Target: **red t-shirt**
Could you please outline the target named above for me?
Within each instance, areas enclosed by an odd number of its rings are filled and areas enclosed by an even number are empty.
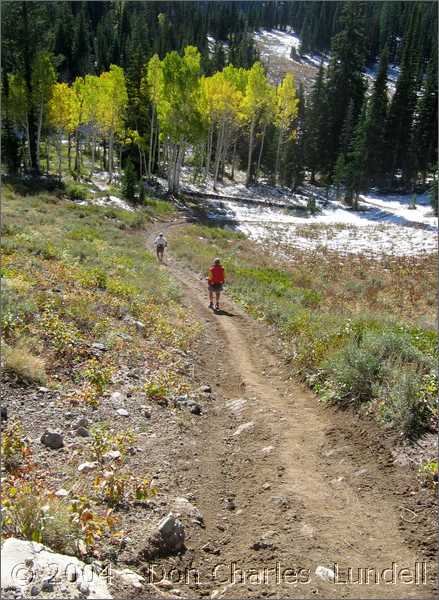
[[[220,283],[220,284],[224,283],[224,270],[223,266],[219,265],[212,265],[209,269],[209,271],[208,280],[210,284],[216,284]]]

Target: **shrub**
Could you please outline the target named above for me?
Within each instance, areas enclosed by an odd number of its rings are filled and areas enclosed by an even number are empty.
[[[68,198],[72,200],[86,200],[88,197],[88,189],[86,186],[76,183],[67,183],[65,186],[65,192]]]
[[[4,346],[4,364],[5,370],[14,374],[21,379],[27,382],[44,384],[47,382],[47,378],[43,359],[34,355],[29,351],[24,342],[20,342],[14,347]]]
[[[6,471],[11,472],[19,468],[23,461],[30,457],[31,451],[25,440],[25,435],[21,423],[15,420],[9,422],[2,431],[1,442],[1,456],[2,464]]]
[[[399,367],[395,368],[389,381],[384,382],[377,394],[386,396],[381,400],[380,409],[380,415],[383,421],[389,423],[396,429],[411,439],[416,439],[428,429],[431,412],[427,399],[421,395],[422,379],[420,374],[413,370],[403,370]]]
[[[44,544],[59,552],[74,553],[77,541],[81,536],[81,529],[74,522],[67,506],[62,500],[48,497],[40,485],[34,482],[16,478],[18,479],[8,479],[4,484],[2,492],[3,523],[4,531],[12,535]]]

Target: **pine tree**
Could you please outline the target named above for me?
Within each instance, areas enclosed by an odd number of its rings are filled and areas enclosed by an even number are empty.
[[[125,198],[129,201],[134,201],[136,197],[136,193],[138,177],[135,170],[134,165],[129,157],[126,162],[122,178],[121,184],[122,192]]]
[[[399,170],[403,178],[403,183],[408,183],[407,179],[412,172],[412,166],[413,155],[410,144],[413,130],[413,119],[416,102],[416,75],[415,71],[416,59],[410,52],[411,44],[407,39],[400,75],[397,81],[395,93],[390,105],[386,127],[386,168],[389,185],[393,185],[396,176]]]
[[[365,47],[363,13],[362,3],[347,2],[344,7],[341,20],[342,30],[333,38],[331,59],[328,69],[327,92],[328,105],[330,109],[328,116],[328,151],[329,167],[331,171],[337,159],[340,143],[340,132],[345,121],[347,109],[351,101],[353,102],[353,113],[354,123],[357,119],[361,108],[366,87],[362,71],[365,54]]]
[[[366,172],[368,180],[371,185],[382,185],[383,183],[386,154],[385,125],[387,117],[388,107],[387,77],[388,65],[388,51],[385,47],[381,55],[377,77],[374,83],[367,116],[365,148],[367,152],[366,168]]]
[[[89,29],[86,15],[84,9],[82,9],[79,14],[79,18],[76,26],[73,43],[72,62],[72,71],[74,76],[83,76],[90,71],[90,53],[91,43]]]
[[[346,199],[356,211],[358,208],[358,203],[359,193],[367,188],[366,175],[366,162],[367,158],[366,149],[367,107],[367,101],[365,99],[362,110],[355,129],[346,162],[346,173],[345,171],[347,191]]]
[[[428,67],[425,83],[417,105],[416,114],[416,119],[412,144],[416,153],[417,168],[422,174],[424,181],[427,173],[437,161],[437,145],[435,137],[431,132],[437,132],[438,124],[438,91],[437,68],[437,57],[433,55]]]
[[[326,151],[327,147],[326,140],[327,127],[326,92],[324,78],[325,73],[322,63],[315,81],[306,105],[304,121],[304,149],[305,163],[311,174],[311,182],[314,183],[316,174],[324,170],[326,163]]]

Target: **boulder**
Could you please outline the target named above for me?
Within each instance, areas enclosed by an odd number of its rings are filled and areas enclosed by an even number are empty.
[[[93,599],[111,600],[111,596],[105,579],[99,575],[97,569],[92,565],[86,564],[75,557],[56,553],[42,544],[14,538],[9,538],[3,541],[1,552],[1,590],[11,588],[20,589],[24,597],[39,595],[41,591],[53,593],[54,598],[62,597],[64,593],[60,589],[67,590],[67,597],[77,597],[76,586],[79,590],[87,588],[87,598]],[[72,572],[76,572],[75,583],[72,586]]]
[[[41,443],[47,447],[53,449],[59,449],[64,446],[63,435],[57,432],[46,430],[41,437]]]

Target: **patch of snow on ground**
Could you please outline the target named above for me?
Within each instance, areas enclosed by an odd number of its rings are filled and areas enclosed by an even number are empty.
[[[410,208],[413,198],[413,194],[395,195],[386,195],[369,193],[361,195],[360,198],[369,204],[378,207],[380,207],[396,216],[409,221],[427,224],[437,228],[437,217],[435,217],[432,209],[430,195],[427,193],[415,196],[416,208]]]
[[[94,200],[93,199],[93,203],[99,206],[103,206],[105,207],[112,206],[116,208],[126,210],[130,212],[134,212],[134,208],[129,205],[126,201],[115,196],[109,196],[107,197],[101,197]]]
[[[334,200],[325,201],[324,191],[308,184],[302,187],[299,193],[293,193],[288,189],[261,182],[248,188],[244,185],[245,173],[236,171],[236,183],[229,180],[217,184],[217,189],[213,190],[212,180],[202,183],[194,184],[192,180],[192,168],[185,166],[182,173],[182,191],[216,194],[217,198],[203,198],[208,218],[243,232],[250,238],[263,243],[269,242],[272,249],[286,246],[313,250],[326,249],[346,254],[352,253],[378,257],[385,255],[418,255],[437,252],[437,219],[432,215],[428,193],[417,196],[417,209],[408,209],[412,195],[388,195],[370,194],[361,196],[361,210],[353,211],[341,202]],[[310,197],[315,197],[319,211],[313,214],[306,210],[307,202]],[[281,206],[274,206],[277,201]]]
[[[260,29],[254,34],[254,38],[258,45],[261,57],[267,59],[274,56],[293,62],[308,62],[317,67],[319,67],[322,61],[325,68],[329,62],[329,57],[326,55],[315,53],[300,55],[293,59],[291,56],[291,48],[294,47],[298,52],[300,45],[300,39],[292,28],[288,27],[285,31],[277,29],[268,30],[266,29]]]

